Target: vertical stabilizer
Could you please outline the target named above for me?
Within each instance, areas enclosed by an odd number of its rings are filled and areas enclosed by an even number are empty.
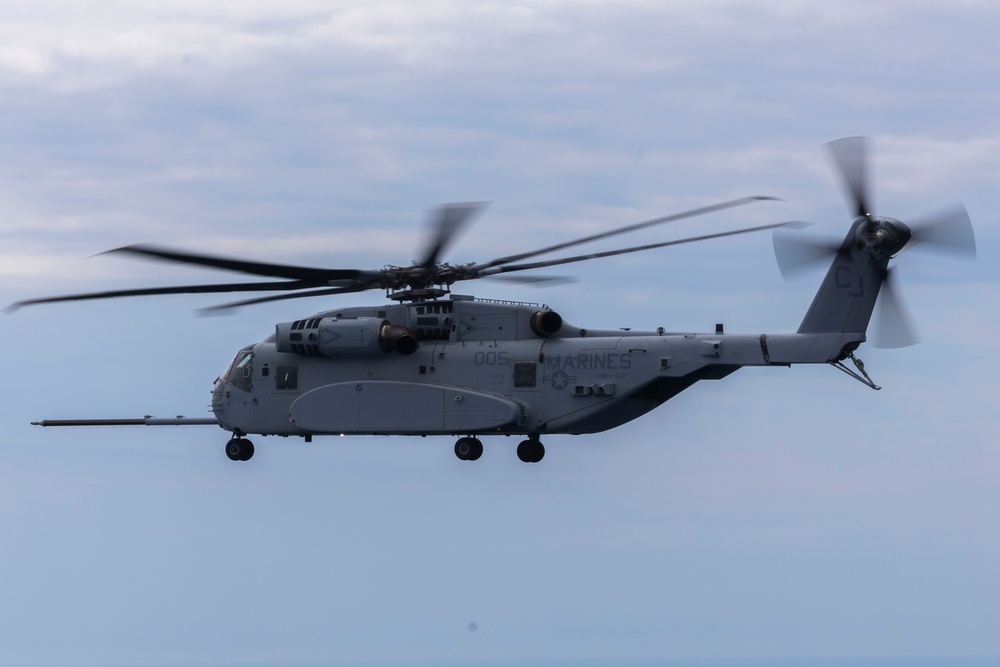
[[[910,238],[910,230],[902,223],[895,219],[861,216],[855,220],[850,231],[835,256],[829,270],[799,328],[798,333],[830,333],[841,332],[862,333],[867,330],[879,292],[887,274],[889,258],[901,249]]]

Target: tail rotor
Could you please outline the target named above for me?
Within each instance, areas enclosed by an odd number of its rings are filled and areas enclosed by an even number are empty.
[[[820,291],[828,301],[839,289],[856,298],[873,283],[878,283],[878,297],[875,305],[876,321],[872,337],[874,346],[888,348],[905,347],[919,342],[901,296],[895,269],[888,266],[890,260],[909,250],[934,252],[965,259],[976,259],[976,245],[972,222],[964,206],[958,205],[934,214],[917,217],[905,223],[897,219],[873,215],[868,178],[868,139],[861,137],[847,137],[826,144],[843,184],[849,207],[855,216],[851,232],[842,240],[805,234],[800,230],[810,225],[802,223],[778,229],[772,233],[776,259],[782,274],[787,280],[815,266],[832,263],[827,279],[835,288]],[[871,266],[868,286],[847,278],[851,254],[864,257]],[[815,326],[815,319],[810,322],[808,314],[801,331]],[[843,296],[841,307],[849,311],[852,307]],[[814,303],[811,314],[819,303]]]

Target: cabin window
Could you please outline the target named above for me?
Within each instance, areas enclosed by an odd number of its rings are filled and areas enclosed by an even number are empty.
[[[275,388],[278,390],[297,390],[297,375],[298,369],[297,365],[277,365],[275,372]]]
[[[533,362],[515,362],[513,370],[513,387],[518,388],[536,387],[537,379],[537,364]]]

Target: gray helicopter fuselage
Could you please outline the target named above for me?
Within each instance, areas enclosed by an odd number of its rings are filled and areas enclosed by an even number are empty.
[[[864,333],[714,334],[588,330],[565,324],[554,311],[536,304],[483,300],[454,295],[450,299],[339,309],[277,326],[275,335],[241,350],[213,387],[212,409],[222,427],[239,435],[311,436],[324,434],[485,435],[489,434],[592,433],[613,428],[645,414],[698,381],[723,378],[741,367],[832,362],[864,340]]]

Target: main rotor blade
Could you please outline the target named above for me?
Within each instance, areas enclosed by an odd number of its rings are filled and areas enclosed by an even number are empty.
[[[323,281],[365,279],[377,276],[378,272],[366,271],[354,269],[326,269],[258,262],[179,251],[148,244],[135,244],[107,251],[101,254],[119,253],[136,255],[141,257],[176,263],[191,264],[260,276],[285,278],[295,280],[319,280]]]
[[[630,253],[705,240],[743,234],[752,232],[778,228],[790,223],[775,223],[771,224],[692,237],[616,250],[600,252],[559,259],[522,264],[493,267],[483,272],[482,276],[499,274],[516,271],[535,269]]]
[[[11,313],[25,306],[48,303],[103,299],[138,296],[180,294],[220,293],[251,291],[278,291],[299,290],[325,286],[327,282],[305,281],[280,281],[278,282],[261,282],[197,285],[153,288],[145,288],[87,293],[49,297],[19,301],[6,308],[4,312]]]
[[[922,249],[934,250],[974,260],[976,256],[976,244],[974,230],[968,213],[963,205],[958,205],[954,208],[907,223],[912,232],[910,247],[918,245]]]
[[[878,310],[876,314],[876,325],[873,338],[873,346],[880,348],[899,348],[911,346],[919,342],[919,338],[916,334],[907,310],[898,292],[898,284],[894,276],[895,270],[890,268],[886,271],[876,304]]]
[[[504,275],[489,275],[484,278],[491,280],[538,287],[547,287],[571,284],[579,281],[579,279],[568,276],[526,276]]]
[[[552,252],[625,233],[680,220],[759,201],[778,201],[777,197],[763,196],[749,196],[662,217],[630,225],[613,230],[599,233],[539,249],[495,259],[481,265],[477,265],[474,269],[488,269]]]
[[[200,309],[199,312],[206,314],[218,313],[244,306],[283,300],[329,295],[361,292],[373,288],[366,286],[345,286],[301,292],[296,292],[227,303]]]
[[[855,217],[872,214],[871,202],[868,195],[869,191],[867,171],[867,137],[848,137],[832,141],[826,144],[837,166],[850,199]]]
[[[418,264],[429,269],[435,266],[446,249],[455,238],[458,231],[479,211],[485,206],[485,202],[450,203],[436,208],[430,225],[433,236],[433,240],[424,251],[423,258]]]

